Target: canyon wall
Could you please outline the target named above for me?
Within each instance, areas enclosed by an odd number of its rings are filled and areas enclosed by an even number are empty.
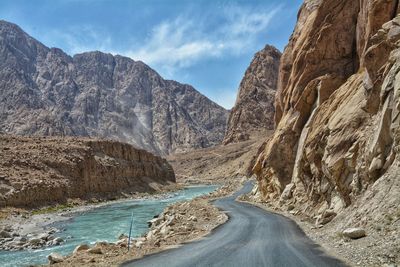
[[[399,203],[399,180],[396,174],[400,161],[399,155],[400,83],[400,29],[399,2],[392,0],[306,0],[299,11],[298,22],[281,59],[277,93],[275,101],[275,116],[276,130],[263,148],[253,169],[257,177],[260,196],[265,201],[293,204],[299,212],[313,216],[318,216],[330,210],[334,215],[344,210],[358,199],[368,195],[363,204],[378,210],[385,205],[396,207]],[[360,217],[353,217],[354,220],[360,222]]]
[[[174,171],[167,161],[146,151],[137,149],[128,144],[112,141],[86,139],[47,137],[15,137],[0,134],[0,206],[33,207],[49,204],[66,202],[68,198],[78,198],[89,199],[93,197],[105,198],[119,196],[123,193],[146,192],[156,191],[164,185],[175,183]]]
[[[273,46],[268,45],[263,49],[256,53],[251,63],[247,69],[243,78],[240,84],[236,102],[229,116],[227,128],[223,142],[225,144],[248,140],[251,136],[263,134],[268,130],[272,130],[274,126],[274,102],[277,85],[279,68],[279,64],[281,52]]]
[[[224,136],[228,111],[213,102],[190,86],[162,78],[159,74],[141,61],[135,61],[126,57],[98,52],[89,52],[75,55],[71,57],[58,48],[48,48],[27,34],[15,24],[0,20],[0,132],[8,134],[45,136],[81,136],[106,138],[128,143],[155,153],[163,155],[211,146],[221,142]]]

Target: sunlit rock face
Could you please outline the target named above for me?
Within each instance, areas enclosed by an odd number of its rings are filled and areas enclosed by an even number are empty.
[[[47,47],[26,34],[18,26],[4,21],[0,21],[0,132],[22,135],[64,135],[101,137],[126,142],[155,153],[166,154],[214,145],[223,140],[228,112],[198,92],[191,86],[164,79],[144,63],[124,57],[98,52],[88,52],[71,57],[59,49]]]
[[[264,49],[256,53],[241,82],[236,102],[229,116],[227,130],[224,139],[224,144],[248,140],[253,136],[268,130],[272,130],[274,126],[274,102],[278,80],[279,64],[281,53],[279,50],[272,46],[267,45]]]
[[[277,96],[275,100],[275,116],[276,130],[259,155],[258,160],[253,169],[258,179],[260,192],[264,200],[277,200],[293,202],[308,214],[321,213],[328,209],[337,212],[352,204],[358,197],[379,184],[387,184],[385,193],[388,199],[397,200],[395,186],[390,187],[388,181],[395,179],[393,170],[399,163],[398,149],[400,137],[399,128],[400,96],[400,22],[398,1],[388,0],[364,0],[358,1],[336,0],[306,0],[299,13],[297,24],[281,59]]]

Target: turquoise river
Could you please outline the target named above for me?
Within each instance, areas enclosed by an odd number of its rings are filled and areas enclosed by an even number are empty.
[[[64,230],[56,234],[67,241],[59,246],[50,247],[43,249],[11,252],[5,251],[0,251],[0,267],[28,266],[34,264],[43,264],[47,263],[47,257],[50,253],[55,252],[65,255],[71,253],[76,246],[83,243],[92,244],[98,241],[102,241],[115,242],[120,234],[126,234],[129,230],[130,218],[133,211],[134,217],[134,221],[132,231],[132,237],[138,237],[145,233],[148,229],[147,221],[151,219],[162,211],[168,205],[177,202],[191,199],[211,192],[216,189],[216,186],[192,186],[175,192],[161,199],[133,200],[128,200],[116,202],[101,206],[76,215],[69,220],[60,223],[57,227]]]

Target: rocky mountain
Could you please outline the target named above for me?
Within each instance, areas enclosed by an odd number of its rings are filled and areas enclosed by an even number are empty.
[[[284,205],[292,205],[294,214],[305,214],[317,220],[317,224],[324,224],[332,220],[336,221],[339,230],[348,225],[370,227],[372,236],[373,227],[384,224],[384,218],[392,218],[385,228],[388,233],[395,231],[393,219],[399,217],[400,193],[399,167],[400,123],[400,14],[400,5],[398,1],[374,0],[349,1],[344,0],[306,0],[300,10],[296,27],[282,56],[279,76],[275,119],[277,127],[272,137],[264,147],[253,170],[257,176],[261,198]],[[400,249],[400,243],[396,246],[388,245],[389,249]],[[337,215],[340,219],[334,220]]]
[[[248,140],[251,135],[268,130],[272,130],[274,126],[274,102],[278,79],[279,65],[281,54],[279,50],[272,46],[267,45],[264,49],[256,53],[241,82],[236,102],[229,116],[228,124],[223,143],[226,144],[233,142]]]
[[[25,33],[17,25],[0,20],[0,131],[9,134],[26,135],[91,136],[107,138],[129,143],[141,148],[160,154],[167,154],[202,147],[207,147],[222,141],[225,130],[228,112],[198,92],[193,87],[169,80],[165,80],[153,70],[142,62],[125,57],[97,52],[89,52],[70,56],[56,48],[48,48]]]
[[[161,186],[175,183],[175,176],[172,168],[166,160],[145,151],[137,149],[128,144],[112,141],[85,139],[78,139],[70,137],[15,137],[0,135],[0,206],[29,207],[41,206],[47,204],[65,202],[69,198],[84,198],[82,199],[113,197],[126,193],[157,191]]]

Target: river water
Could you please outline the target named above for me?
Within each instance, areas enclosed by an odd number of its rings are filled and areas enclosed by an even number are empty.
[[[56,235],[62,237],[66,242],[59,246],[49,247],[44,249],[9,252],[5,251],[0,251],[0,267],[27,266],[33,264],[44,264],[48,262],[47,257],[50,253],[55,252],[64,255],[70,254],[76,246],[83,243],[92,244],[98,241],[104,241],[113,242],[117,241],[119,234],[128,234],[132,210],[134,215],[134,221],[132,231],[132,237],[139,237],[148,230],[147,221],[163,211],[166,206],[172,203],[191,199],[211,192],[216,189],[216,186],[193,186],[178,191],[162,199],[134,200],[128,200],[101,206],[77,215],[69,220],[61,223],[56,227],[64,230]]]

